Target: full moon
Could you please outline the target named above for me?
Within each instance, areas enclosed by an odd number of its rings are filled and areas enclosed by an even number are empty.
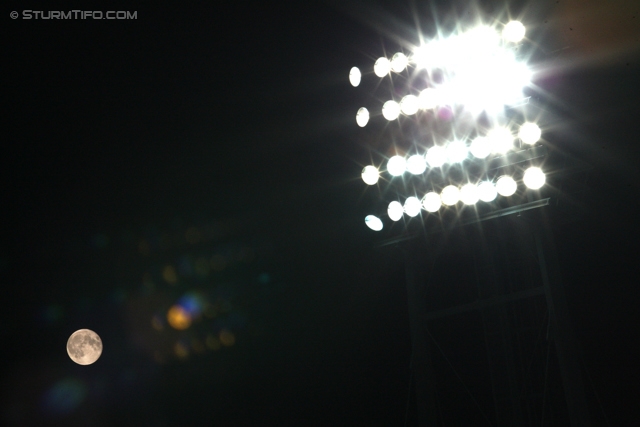
[[[72,334],[67,341],[67,351],[70,358],[76,363],[82,365],[88,365],[94,363],[101,355],[103,347],[100,337],[93,331],[88,329],[80,329]]]

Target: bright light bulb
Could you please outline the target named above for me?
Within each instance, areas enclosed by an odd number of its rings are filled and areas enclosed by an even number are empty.
[[[359,126],[362,127],[366,126],[368,122],[370,117],[369,112],[366,108],[362,107],[358,111],[356,115],[356,121]]]
[[[479,199],[485,202],[490,202],[494,200],[497,196],[497,192],[495,186],[490,182],[486,181],[479,184],[477,188],[478,192]]]
[[[456,204],[460,199],[460,192],[457,187],[453,185],[449,185],[444,188],[441,193],[441,199],[443,204],[448,206],[452,206]]]
[[[447,154],[446,150],[442,147],[438,146],[432,146],[427,152],[426,156],[426,160],[431,167],[439,167],[445,164],[447,159]]]
[[[391,68],[394,72],[398,73],[404,71],[404,70],[407,66],[409,61],[406,55],[402,53],[397,53],[392,57],[391,62]]]
[[[370,165],[365,167],[362,171],[361,175],[364,182],[369,185],[374,185],[378,182],[379,176],[379,172],[377,168],[373,166]]]
[[[349,74],[349,80],[353,87],[356,87],[360,84],[361,80],[361,73],[358,67],[352,67]]]
[[[442,204],[441,196],[434,192],[428,192],[424,197],[422,201],[423,207],[429,212],[433,213],[438,211]]]
[[[383,229],[383,224],[381,220],[377,217],[373,215],[369,215],[365,217],[365,222],[367,226],[371,229],[375,231],[379,231]]]
[[[404,206],[404,211],[408,216],[413,217],[417,216],[420,213],[422,205],[419,199],[415,197],[411,196],[406,199]]]
[[[524,172],[523,180],[526,186],[531,189],[537,189],[541,188],[544,184],[546,179],[545,180],[545,175],[543,171],[538,167],[530,167]]]
[[[460,190],[460,199],[464,204],[468,205],[472,205],[476,203],[479,199],[479,193],[478,189],[476,185],[471,183],[467,183]]]
[[[399,115],[401,110],[400,106],[396,101],[391,100],[383,103],[382,113],[385,118],[390,121],[397,119]]]
[[[408,95],[403,97],[400,103],[401,112],[407,115],[413,115],[418,111],[419,107],[419,98],[414,95]]]
[[[422,109],[431,109],[435,108],[438,104],[438,93],[436,89],[432,88],[426,88],[420,92],[418,99],[419,103],[419,107]]]
[[[513,141],[514,139],[511,131],[505,128],[496,128],[489,132],[488,136],[493,152],[496,153],[504,154],[513,148]]]
[[[489,139],[485,137],[479,136],[472,141],[470,148],[470,150],[474,157],[482,159],[486,158],[491,152],[491,145]]]
[[[404,213],[404,209],[401,203],[397,201],[393,201],[388,205],[388,209],[387,212],[390,219],[395,222],[401,219]]]
[[[407,165],[406,167],[409,172],[414,175],[418,175],[423,173],[427,169],[427,164],[424,156],[418,155],[411,155],[407,161]]]
[[[511,21],[504,27],[503,32],[503,36],[507,41],[516,43],[520,41],[524,38],[526,30],[524,26],[521,22],[517,21]]]
[[[511,177],[507,176],[502,176],[497,180],[496,185],[496,189],[499,194],[506,197],[513,195],[517,189],[517,185],[515,181]]]
[[[461,141],[453,141],[447,145],[446,150],[447,157],[450,163],[461,163],[466,159],[468,154],[468,150],[465,143]]]
[[[385,57],[381,57],[375,62],[374,67],[374,72],[377,76],[382,78],[383,77],[390,73],[391,68],[391,64],[389,60]]]
[[[534,144],[540,139],[541,135],[541,130],[537,124],[529,122],[523,124],[520,128],[519,133],[519,137],[523,143],[528,144]]]
[[[397,155],[390,158],[387,165],[387,171],[393,176],[400,176],[405,172],[406,168],[406,160],[402,157]]]

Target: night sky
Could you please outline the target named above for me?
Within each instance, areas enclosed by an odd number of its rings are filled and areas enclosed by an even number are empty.
[[[416,425],[415,393],[410,392],[411,338],[404,265],[396,251],[376,248],[376,235],[363,223],[374,193],[363,184],[359,173],[372,157],[363,132],[355,123],[355,113],[368,95],[348,82],[348,71],[355,64],[366,70],[365,80],[376,81],[370,70],[376,58],[418,41],[417,28],[428,34],[457,19],[522,19],[537,50],[531,97],[544,116],[543,136],[552,153],[567,153],[592,167],[559,190],[568,207],[552,219],[567,300],[588,375],[585,382],[596,425],[626,426],[638,418],[639,368],[638,195],[640,191],[640,7],[632,0],[503,2],[419,1],[235,2],[194,6],[93,6],[97,9],[138,12],[134,20],[23,20],[23,10],[68,10],[42,2],[13,4],[5,9],[3,189],[0,276],[5,295],[0,328],[4,342],[0,408],[4,426],[346,425]],[[447,363],[451,362],[479,401],[476,406],[461,398],[458,411],[495,411],[472,370],[478,356],[470,350],[478,332],[465,316],[432,326]],[[67,337],[81,327],[95,330],[105,343],[102,357],[91,366],[75,365],[66,354]],[[442,265],[436,271],[437,280],[463,292],[471,277]],[[440,374],[441,403],[454,409],[457,376]],[[166,317],[175,303],[195,312],[193,320]],[[550,388],[560,387],[560,380],[551,375]],[[484,425],[497,425],[491,414]]]

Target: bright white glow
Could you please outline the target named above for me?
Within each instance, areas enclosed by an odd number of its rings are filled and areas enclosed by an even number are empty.
[[[433,88],[427,88],[422,90],[418,97],[419,105],[419,109],[431,109],[435,108],[438,104],[438,91]]]
[[[478,189],[476,185],[471,183],[463,185],[460,191],[460,199],[464,204],[468,205],[472,205],[476,203],[479,199],[479,193]]]
[[[433,192],[428,192],[424,197],[422,201],[423,206],[427,211],[432,213],[437,212],[440,208],[442,204],[441,197],[437,193]]]
[[[497,192],[495,187],[492,182],[484,181],[477,186],[479,199],[485,202],[490,202],[494,200],[497,196]]]
[[[461,141],[452,141],[447,145],[446,150],[447,157],[449,162],[454,163],[461,163],[466,159],[468,154],[468,150],[465,143]]]
[[[369,112],[366,108],[362,107],[358,111],[356,115],[356,121],[359,126],[362,127],[366,126],[368,122],[370,117]]]
[[[379,172],[377,168],[373,166],[369,165],[364,168],[361,174],[363,180],[366,184],[370,185],[374,185],[378,182],[379,176]]]
[[[545,181],[545,174],[540,168],[536,167],[530,167],[524,172],[523,180],[526,186],[531,189],[539,189],[544,185]]]
[[[404,209],[401,203],[397,201],[392,201],[388,206],[388,208],[387,212],[390,219],[395,222],[401,219],[404,213]]]
[[[392,57],[391,62],[391,68],[394,72],[398,73],[404,71],[407,66],[409,61],[406,55],[402,53],[397,53]]]
[[[514,138],[510,130],[503,128],[496,128],[489,132],[488,136],[491,146],[493,152],[502,154],[506,153],[513,148],[513,144]]]
[[[426,158],[427,163],[432,167],[439,167],[445,164],[447,159],[447,153],[444,147],[437,146],[433,146],[427,151]]]
[[[409,172],[414,175],[418,175],[423,173],[427,169],[427,164],[424,156],[418,155],[411,155],[407,161],[407,165],[406,167]]]
[[[383,229],[383,224],[381,220],[377,217],[373,215],[369,215],[365,217],[365,222],[367,226],[371,229],[375,231],[379,231]]]
[[[444,188],[441,193],[441,199],[443,204],[449,206],[455,205],[460,199],[460,191],[456,186],[450,185]]]
[[[405,172],[406,168],[406,160],[401,156],[396,155],[390,158],[387,165],[387,171],[393,176],[400,176]]]
[[[401,112],[407,115],[413,115],[418,111],[419,107],[419,98],[414,95],[408,95],[403,97],[400,103]]]
[[[391,100],[384,103],[383,106],[382,113],[385,118],[390,121],[397,119],[401,111],[400,106],[397,102]]]
[[[506,197],[513,195],[517,189],[517,185],[515,181],[511,177],[507,176],[501,176],[496,183],[496,189],[499,194]]]
[[[540,139],[541,135],[541,130],[536,123],[527,122],[523,124],[520,128],[519,133],[519,137],[523,143],[528,144],[534,144]]]
[[[390,73],[391,68],[391,64],[389,60],[387,58],[381,57],[375,62],[374,67],[374,73],[379,77],[383,77]]]
[[[356,87],[360,84],[361,80],[361,73],[358,67],[352,67],[349,74],[349,80],[353,87]]]
[[[503,36],[507,41],[516,43],[520,41],[524,38],[525,34],[525,27],[521,22],[517,21],[511,21],[504,27],[503,32]]]
[[[419,199],[415,197],[411,196],[412,197],[407,198],[404,205],[404,211],[408,216],[413,217],[417,216],[420,212],[422,207],[422,205]]]
[[[482,159],[486,158],[491,152],[491,145],[489,139],[485,137],[479,136],[474,139],[471,144],[470,150],[474,157]]]

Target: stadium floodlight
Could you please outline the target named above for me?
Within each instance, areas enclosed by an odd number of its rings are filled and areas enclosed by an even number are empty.
[[[474,157],[481,159],[486,158],[491,153],[492,149],[490,141],[487,137],[482,136],[478,136],[471,142],[470,150]]]
[[[538,167],[530,167],[524,172],[523,180],[526,186],[531,189],[539,189],[544,185],[545,181],[545,175],[543,171]]]
[[[429,148],[426,155],[426,160],[430,167],[439,167],[445,164],[447,159],[447,153],[444,147],[438,146],[434,146]]]
[[[409,157],[406,168],[410,173],[414,175],[419,175],[426,171],[427,165],[426,161],[424,156],[415,154]]]
[[[369,185],[374,185],[378,182],[379,178],[379,173],[378,169],[374,166],[369,165],[365,167],[364,167],[362,171],[361,176],[364,182]]]
[[[358,125],[358,126],[363,127],[368,123],[370,117],[369,112],[365,107],[361,107],[358,111],[356,115],[356,121]]]
[[[540,139],[541,135],[541,130],[537,124],[529,122],[523,124],[520,128],[518,135],[522,142],[526,144],[534,144]]]
[[[446,148],[446,152],[448,161],[452,163],[461,163],[467,158],[468,154],[468,149],[465,143],[461,141],[456,140],[449,143]]]
[[[497,196],[497,191],[493,183],[488,181],[486,181],[479,184],[477,188],[478,192],[479,199],[485,202],[490,202],[494,200]]]
[[[431,213],[437,212],[440,208],[442,204],[441,196],[434,192],[429,192],[423,197],[422,204],[425,209],[426,210]]]
[[[406,168],[406,160],[401,156],[397,155],[390,158],[387,164],[387,170],[391,176],[401,176],[405,172]]]
[[[387,213],[390,219],[395,222],[400,220],[402,217],[404,213],[404,209],[401,203],[397,201],[392,201],[388,206]]]
[[[408,58],[405,54],[398,52],[400,53],[397,53],[392,57],[390,65],[392,70],[397,73],[399,73],[405,70],[409,62]]]
[[[438,99],[438,95],[439,95],[437,90],[433,88],[426,88],[420,92],[419,97],[418,95],[419,107],[422,109],[432,109],[436,107],[439,103]]]
[[[400,114],[401,110],[400,105],[395,101],[391,100],[383,103],[382,113],[385,118],[390,121],[397,119]]]
[[[453,185],[449,185],[444,188],[441,193],[441,199],[443,204],[448,206],[452,206],[456,204],[460,199],[460,192],[457,187]]]
[[[417,216],[420,212],[422,207],[422,203],[417,197],[411,196],[406,199],[404,205],[404,211],[408,216],[413,217]]]
[[[513,195],[517,189],[517,185],[515,181],[509,176],[502,176],[497,180],[496,185],[496,189],[499,194],[506,197]]]
[[[361,72],[358,67],[352,67],[349,74],[349,80],[353,87],[355,87],[359,86],[362,77]]]
[[[408,95],[403,97],[400,103],[400,107],[403,114],[408,115],[413,115],[419,110],[420,106],[418,97],[414,95]]]
[[[460,191],[460,200],[466,205],[473,205],[478,202],[479,198],[479,193],[478,189],[476,185],[471,183],[463,185]]]
[[[383,229],[383,224],[381,220],[377,217],[374,215],[369,215],[365,217],[365,222],[367,226],[371,229],[375,231],[379,231]]]
[[[382,78],[383,77],[389,74],[389,73],[391,69],[391,65],[390,61],[386,58],[385,57],[381,57],[375,62],[374,67],[374,72],[377,76]]]
[[[512,134],[510,130],[505,128],[497,128],[490,131],[488,135],[492,150],[494,153],[505,154],[514,147],[513,144],[514,139]]]
[[[505,25],[502,34],[505,39],[510,42],[516,43],[520,41],[524,38],[526,30],[524,25],[518,21],[512,21]]]

